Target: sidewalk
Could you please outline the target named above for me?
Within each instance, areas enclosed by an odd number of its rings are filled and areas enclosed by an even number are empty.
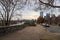
[[[49,40],[47,39],[52,40],[54,40],[52,39],[57,40],[59,36],[53,33],[48,32],[44,29],[46,28],[41,27],[43,26],[38,25],[35,27],[31,26],[33,27],[27,27],[22,30],[20,30],[16,32],[12,33],[0,38],[0,40]]]

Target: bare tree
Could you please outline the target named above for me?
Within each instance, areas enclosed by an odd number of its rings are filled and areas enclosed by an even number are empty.
[[[1,21],[2,19],[4,23],[4,25],[9,25],[10,23],[11,18],[12,18],[15,11],[18,10],[22,9],[26,3],[27,0],[23,1],[25,0],[0,0],[0,5],[2,9],[3,10],[0,10]]]

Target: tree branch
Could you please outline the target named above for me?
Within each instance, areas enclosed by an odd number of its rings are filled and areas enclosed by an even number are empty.
[[[54,8],[60,8],[60,6],[56,6],[49,3],[44,3],[43,1],[39,0],[40,2],[40,3],[50,6]]]
[[[2,15],[3,21],[5,19],[1,11],[0,12],[1,17]]]
[[[11,20],[11,16],[12,17],[14,13],[13,13],[15,8],[17,4],[17,0],[16,3],[15,3],[10,16],[9,20]]]

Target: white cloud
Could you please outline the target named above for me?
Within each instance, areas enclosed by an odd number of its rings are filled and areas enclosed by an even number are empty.
[[[37,19],[39,15],[40,12],[38,11],[39,12],[31,11],[30,12],[26,12],[23,16],[23,19]]]

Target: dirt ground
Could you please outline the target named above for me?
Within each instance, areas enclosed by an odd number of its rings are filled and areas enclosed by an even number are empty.
[[[0,40],[60,40],[60,33],[52,33],[50,32],[40,25],[35,26],[27,27],[23,29],[10,34],[5,35],[7,36],[0,37]]]

